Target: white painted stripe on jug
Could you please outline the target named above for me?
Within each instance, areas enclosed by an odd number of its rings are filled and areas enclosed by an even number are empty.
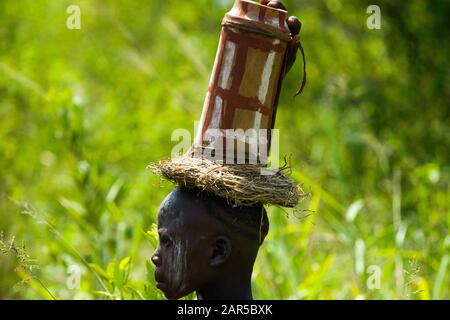
[[[209,129],[219,129],[220,121],[221,120],[222,104],[223,101],[221,97],[216,95],[214,108],[210,124]]]
[[[230,78],[232,67],[233,67],[235,52],[236,47],[234,43],[230,41],[227,41],[225,46],[225,50],[224,54],[222,71],[221,74],[220,83],[219,85],[221,88],[226,90],[229,89],[231,83]]]
[[[259,88],[258,98],[262,104],[265,104],[267,97],[268,89],[271,76],[273,69],[274,62],[276,54],[276,52],[272,51],[269,54],[264,67],[262,75],[261,82]]]

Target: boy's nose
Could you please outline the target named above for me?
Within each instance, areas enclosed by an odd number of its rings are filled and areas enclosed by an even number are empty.
[[[151,259],[152,263],[156,266],[159,267],[161,264],[161,259],[157,251],[155,251],[152,256]]]

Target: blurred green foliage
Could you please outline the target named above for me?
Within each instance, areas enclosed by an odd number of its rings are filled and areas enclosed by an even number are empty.
[[[96,0],[61,1],[51,0],[0,0],[0,232],[0,299],[22,298],[95,299],[162,299],[155,287],[149,258],[157,242],[152,228],[159,203],[173,187],[145,170],[148,163],[169,156],[174,143],[170,141],[171,132],[178,127],[193,130],[193,122],[199,118],[218,41],[221,19],[233,0],[152,1]],[[271,230],[256,262],[253,285],[255,299],[383,299],[450,299],[450,207],[450,133],[449,42],[447,28],[448,0],[379,1],[382,17],[382,30],[368,30],[366,24],[367,0],[285,1],[291,13],[303,21],[302,40],[308,63],[308,84],[301,97],[292,98],[299,81],[301,66],[298,62],[286,80],[275,127],[280,129],[282,155],[291,155],[294,177],[314,194],[297,212],[270,207]],[[81,7],[81,30],[66,29],[67,7],[74,3]],[[73,290],[67,286],[69,266],[81,266],[80,289]],[[369,289],[370,265],[381,268],[380,289]]]

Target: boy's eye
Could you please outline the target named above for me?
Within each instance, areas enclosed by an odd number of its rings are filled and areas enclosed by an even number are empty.
[[[162,235],[160,238],[160,242],[162,246],[168,247],[170,246],[172,242],[170,238],[166,235]]]

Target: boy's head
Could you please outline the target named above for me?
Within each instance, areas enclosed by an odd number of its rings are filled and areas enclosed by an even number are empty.
[[[158,213],[158,229],[160,240],[159,246],[152,257],[152,261],[155,265],[155,277],[158,288],[162,290],[168,299],[178,299],[205,286],[209,286],[226,274],[238,272],[251,274],[253,266],[259,247],[267,234],[269,226],[266,211],[262,205],[250,207],[232,207],[224,199],[214,196],[207,195],[197,190],[190,190],[183,188],[176,188],[163,200]]]

